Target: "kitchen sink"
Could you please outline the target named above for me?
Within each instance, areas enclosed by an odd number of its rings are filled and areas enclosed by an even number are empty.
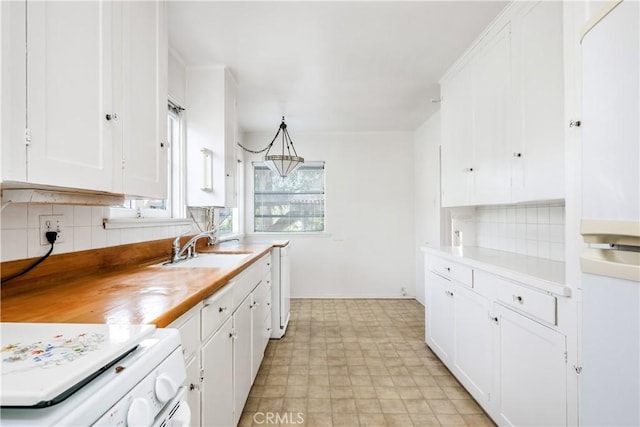
[[[199,253],[196,257],[172,263],[168,262],[161,265],[168,267],[188,267],[211,268],[225,268],[234,267],[240,264],[249,257],[251,256],[251,253]]]

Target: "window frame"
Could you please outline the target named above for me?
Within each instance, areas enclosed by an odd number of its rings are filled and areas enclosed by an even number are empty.
[[[249,176],[251,192],[249,197],[247,198],[248,204],[245,217],[245,225],[252,235],[264,237],[269,236],[273,237],[282,236],[292,236],[325,237],[330,235],[328,226],[327,215],[327,166],[325,161],[307,161],[303,164],[313,166],[322,166],[323,170],[324,198],[324,230],[320,231],[279,231],[275,232],[263,231],[255,231],[255,166],[266,167],[263,161],[253,161],[249,170]]]

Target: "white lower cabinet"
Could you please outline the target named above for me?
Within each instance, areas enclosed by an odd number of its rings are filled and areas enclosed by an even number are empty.
[[[558,332],[511,310],[496,304],[494,311],[498,320],[499,334],[495,364],[496,373],[498,378],[499,402],[500,402],[497,422],[502,425],[525,426],[561,426],[567,424],[566,409],[567,394],[566,381],[566,337]]]
[[[490,305],[487,299],[475,292],[458,285],[454,291],[454,302],[455,306],[453,324],[454,335],[453,364],[455,370],[460,381],[478,402],[490,402],[491,398],[492,366],[492,348],[491,344],[493,332],[492,321],[489,311]]]
[[[230,317],[217,332],[202,346],[201,355],[203,373],[201,390],[202,406],[201,410],[202,416],[202,425],[211,426],[230,426],[233,422],[233,401],[231,392],[233,385],[233,373],[229,367],[233,362],[233,335],[232,330],[233,322]],[[193,422],[193,426],[201,424]]]
[[[250,294],[243,301],[236,310],[233,316],[234,342],[233,349],[233,415],[234,413],[233,425],[237,425],[250,390],[252,385],[252,377],[251,373],[252,363],[252,298]]]
[[[263,357],[270,333],[271,317],[270,279],[271,258],[267,254],[212,295],[206,298],[167,327],[180,330],[187,373],[185,385],[188,391],[187,398],[192,411],[191,422],[192,426],[225,427],[237,425]]]
[[[426,297],[426,343],[474,398],[499,425],[528,426],[567,426],[566,337],[555,326],[556,318],[547,315],[547,306],[556,307],[556,297],[508,281],[488,272],[474,269],[470,273],[471,281],[463,283],[452,278],[452,272],[471,267],[447,261],[447,267],[443,270],[443,259],[427,255],[425,259]],[[506,293],[512,298],[506,303]]]

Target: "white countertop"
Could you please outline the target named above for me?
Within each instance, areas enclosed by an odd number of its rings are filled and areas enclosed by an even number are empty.
[[[571,296],[571,289],[565,285],[565,262],[556,261],[497,250],[478,247],[421,247],[423,252],[447,258],[451,260],[464,263],[474,268],[481,269],[508,279],[514,280],[543,291],[562,296]]]

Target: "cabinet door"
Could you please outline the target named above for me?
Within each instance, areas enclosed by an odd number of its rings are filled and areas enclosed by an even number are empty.
[[[233,323],[230,317],[202,348],[201,359],[203,374],[203,380],[201,388],[202,406],[202,426],[229,426],[238,424],[233,418],[234,408],[234,400],[231,392],[233,388],[234,362],[234,350],[232,329]]]
[[[426,315],[426,341],[429,346],[440,358],[443,362],[448,363],[452,357],[454,343],[453,324],[454,295],[452,291],[451,283],[447,280],[427,270],[426,275],[427,306]]]
[[[564,198],[564,96],[562,3],[541,1],[534,4],[513,20],[513,88],[514,98],[513,121],[515,125],[514,146],[512,157],[513,189],[513,202]]]
[[[224,206],[229,207],[236,207],[237,205],[237,144],[238,140],[237,131],[237,98],[236,83],[233,77],[229,71],[225,69],[225,96],[224,100],[225,106],[225,133],[224,137],[225,169],[225,201]]]
[[[508,110],[511,70],[510,58],[511,54],[510,28],[508,24],[474,56],[472,64],[472,94],[471,105],[473,116],[473,162],[474,188],[471,204],[490,204],[509,203],[511,198],[510,167],[507,141]]]
[[[264,297],[264,291],[267,287],[264,281],[253,291],[252,296],[253,300],[252,307],[252,351],[251,374],[251,381],[254,381],[261,364],[264,355],[263,340],[263,332],[266,327],[264,324],[265,318],[263,308],[262,306],[267,303]]]
[[[167,198],[167,154],[168,150],[167,141],[167,98],[168,49],[165,7],[165,1],[131,1],[120,3],[122,10],[122,70],[121,75],[122,99],[122,160],[122,192],[128,195],[163,199]]]
[[[187,363],[186,368],[187,376],[185,384],[187,388],[187,402],[191,410],[191,425],[196,426],[201,426],[201,395],[200,391],[201,387],[200,374],[200,355],[198,354]]]
[[[520,426],[559,426],[566,425],[566,400],[567,396],[566,381],[566,337],[552,329],[538,323],[499,305],[495,305],[494,311],[499,321],[499,333],[496,364],[498,375],[499,403],[498,424]]]
[[[470,195],[473,185],[473,128],[471,103],[472,89],[471,71],[469,66],[463,68],[454,76],[442,84],[442,142],[441,167],[442,203],[443,207],[469,205]]]
[[[454,286],[454,335],[455,339],[454,350],[453,370],[460,381],[479,403],[484,404],[490,400],[490,396],[492,376],[492,349],[493,337],[492,321],[489,315],[490,309],[490,304],[487,299],[472,291],[459,286]]]
[[[106,120],[105,115],[114,111],[112,96],[112,14],[113,2],[27,1],[27,124],[32,139],[27,152],[27,181],[36,184],[105,191],[113,191],[113,135],[118,125],[115,121]]]
[[[235,338],[233,344],[233,412],[234,414],[233,425],[237,425],[240,418],[250,390],[252,385],[252,298],[250,293],[237,308],[232,317],[234,334]],[[228,393],[229,388],[224,391]]]

